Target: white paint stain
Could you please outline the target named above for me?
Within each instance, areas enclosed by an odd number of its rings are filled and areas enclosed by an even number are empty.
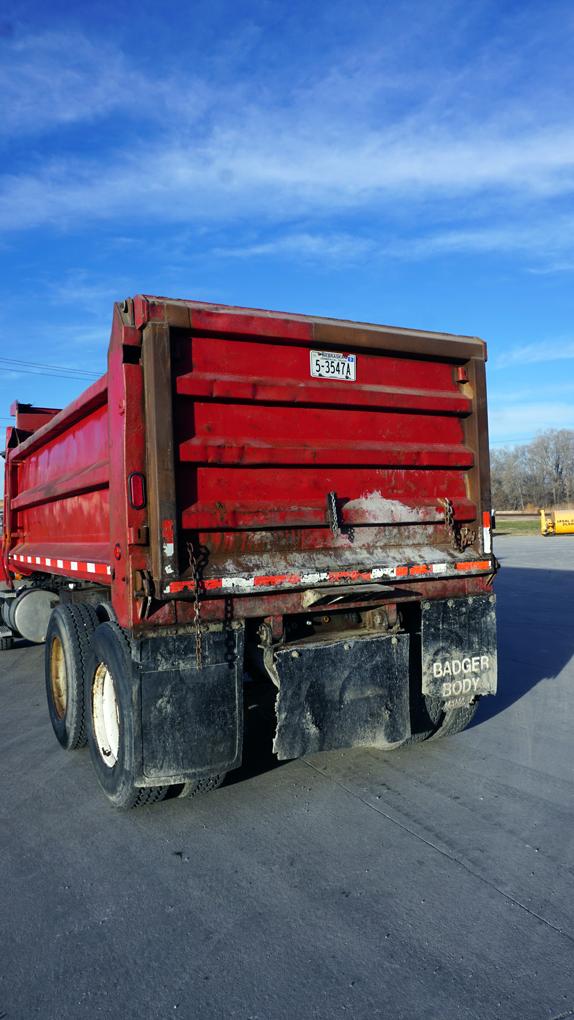
[[[344,507],[344,511],[359,512],[362,519],[367,522],[388,524],[397,523],[422,523],[425,519],[425,508],[411,508],[397,500],[385,499],[379,490],[361,495],[358,499],[348,501]]]

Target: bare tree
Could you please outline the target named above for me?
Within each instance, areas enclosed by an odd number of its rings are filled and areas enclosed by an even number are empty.
[[[491,452],[491,462],[493,505],[500,509],[524,509],[527,504],[550,507],[574,500],[574,430],[558,430],[546,430],[528,444]]]

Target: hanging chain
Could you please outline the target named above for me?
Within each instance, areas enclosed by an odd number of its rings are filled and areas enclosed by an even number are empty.
[[[200,562],[191,543],[187,543],[187,547],[190,565],[193,571],[194,585],[194,619],[195,639],[196,665],[198,670],[202,669],[203,661],[202,640],[201,617],[201,606],[199,594],[199,589],[201,578],[201,567]]]
[[[339,513],[337,502],[336,493],[332,491],[327,494],[327,518],[333,535],[336,539],[341,533],[341,529]]]
[[[455,550],[462,551],[468,546],[472,545],[476,539],[476,531],[466,526],[461,528],[455,521],[454,507],[451,501],[447,497],[440,499],[443,507],[445,528]]]
[[[461,549],[460,535],[455,521],[454,508],[452,502],[446,497],[440,500],[443,506],[444,512],[444,518],[445,528],[451,540],[453,547],[457,550]]]

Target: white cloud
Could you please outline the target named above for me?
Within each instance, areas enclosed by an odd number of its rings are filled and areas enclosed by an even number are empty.
[[[130,113],[138,116],[165,117],[167,106],[172,115],[184,112],[188,123],[200,115],[206,107],[208,91],[205,86],[193,78],[177,83],[168,77],[149,77],[140,72],[116,46],[100,39],[92,41],[80,33],[55,31],[10,39],[3,43],[0,67],[0,94],[2,98],[3,113],[0,122],[0,135],[19,135],[46,132],[57,127],[90,122],[114,113]]]
[[[255,211],[266,219],[284,221],[295,215],[332,215],[349,210],[390,209],[398,199],[419,207],[424,201],[478,195],[491,189],[507,190],[510,195],[537,198],[569,192],[574,186],[574,128],[551,135],[544,131],[510,139],[498,137],[496,129],[464,139],[458,132],[421,132],[416,139],[384,130],[345,140],[297,133],[279,119],[269,125],[259,115],[239,128],[214,128],[209,136],[199,143],[151,142],[102,163],[71,158],[45,163],[37,172],[5,175],[0,200],[0,217],[5,229],[73,222],[78,215],[91,220],[137,212],[168,222],[247,218]],[[420,241],[418,251],[488,250],[508,242],[504,236],[475,230],[458,232]]]
[[[574,231],[574,217],[563,217],[550,222],[546,219],[525,226],[511,221],[502,226],[429,232],[422,235],[399,238],[390,224],[384,236],[379,237],[337,232],[296,231],[277,234],[271,239],[215,248],[212,254],[238,258],[294,254],[311,259],[352,259],[364,257],[386,259],[424,259],[430,256],[472,253],[485,253],[500,254],[518,252],[545,259],[545,263],[538,268],[528,268],[529,272],[547,273],[574,269],[574,263],[555,262],[556,256],[563,250],[571,250]]]
[[[522,365],[574,359],[574,339],[557,339],[525,344],[512,348],[505,352],[496,356],[493,360],[493,368],[498,369],[516,365]]]
[[[306,232],[295,232],[281,235],[270,240],[234,246],[226,246],[213,249],[212,255],[235,258],[246,258],[276,256],[297,256],[305,259],[321,261],[328,259],[351,261],[376,252],[377,246],[375,241],[350,234],[321,234]]]
[[[48,131],[57,126],[93,122],[113,114],[127,116],[120,146],[113,152],[103,140],[98,158],[72,152],[0,177],[0,221],[6,231],[44,226],[68,229],[78,222],[115,221],[122,230],[133,218],[177,224],[249,221],[256,214],[264,225],[284,225],[298,218],[326,220],[351,211],[391,222],[399,215],[418,225],[419,237],[399,242],[389,227],[385,237],[355,239],[340,232],[308,229],[222,249],[226,255],[288,253],[347,258],[379,252],[387,257],[424,258],[441,253],[515,251],[554,253],[554,262],[566,263],[573,223],[549,209],[549,199],[569,197],[574,189],[574,121],[560,89],[517,96],[511,87],[517,57],[502,58],[503,42],[499,37],[478,53],[474,65],[440,70],[441,51],[425,63],[401,60],[410,33],[400,31],[346,59],[310,72],[308,67],[275,84],[257,78],[234,88],[166,70],[162,77],[143,73],[115,46],[60,32],[9,42],[0,85],[7,99],[4,128],[16,132]],[[472,217],[472,227],[425,231],[428,221],[463,222]],[[495,195],[497,226],[481,227],[481,216],[491,213]],[[419,24],[415,46],[424,46],[425,33]],[[441,17],[447,20],[451,4],[442,4]],[[145,125],[145,142],[133,127]]]

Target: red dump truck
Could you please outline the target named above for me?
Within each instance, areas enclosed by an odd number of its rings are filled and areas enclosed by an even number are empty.
[[[88,744],[99,783],[113,805],[127,807],[213,788],[242,762],[245,707],[254,692],[270,695],[274,713],[273,751],[280,760],[351,745],[390,748],[460,730],[470,721],[480,697],[496,691],[495,597],[491,588],[497,565],[492,555],[484,342],[476,338],[139,295],[115,305],[106,374],[63,410],[14,404],[15,425],[7,430],[3,573],[8,588],[0,600],[4,649],[16,635],[44,643],[47,701],[53,730],[65,750]]]

